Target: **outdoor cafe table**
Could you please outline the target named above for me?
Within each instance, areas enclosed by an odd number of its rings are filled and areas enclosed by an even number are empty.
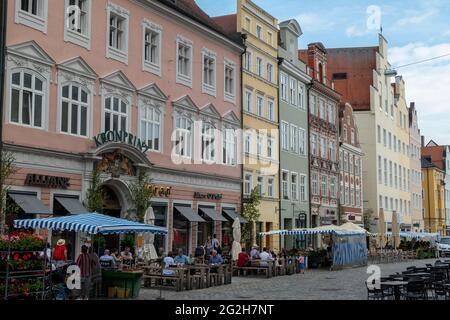
[[[381,285],[383,286],[393,287],[394,289],[394,299],[396,300],[400,300],[400,297],[401,293],[400,292],[400,288],[408,284],[408,282],[404,281],[388,281],[384,282],[381,282]]]

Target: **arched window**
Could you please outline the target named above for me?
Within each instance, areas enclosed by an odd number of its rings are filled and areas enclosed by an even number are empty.
[[[161,151],[161,146],[161,112],[157,109],[153,107],[148,106],[144,106],[141,110],[141,140],[145,141],[150,150],[155,151]]]
[[[202,137],[201,135],[202,142],[202,151],[201,158],[206,161],[214,161],[215,159],[215,128],[209,123],[202,122]]]
[[[175,154],[179,156],[191,158],[192,154],[192,124],[193,124],[192,120],[184,116],[180,116],[176,118],[175,125],[176,132],[175,133]]]
[[[44,107],[45,103],[45,95],[44,80],[40,76],[29,70],[22,70],[20,71],[14,71],[11,76],[11,90],[10,113],[10,122],[33,127],[42,128],[43,126],[43,117],[45,113]]]
[[[69,134],[88,137],[89,121],[88,123],[89,115],[89,105],[90,99],[88,90],[77,84],[67,84],[62,86],[61,99],[61,116],[60,131]]]
[[[124,99],[114,96],[110,96],[105,98],[104,116],[104,131],[127,131],[128,125],[128,103]]]

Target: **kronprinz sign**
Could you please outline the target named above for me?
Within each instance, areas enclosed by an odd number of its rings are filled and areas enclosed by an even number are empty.
[[[140,138],[130,133],[123,131],[109,131],[102,133],[98,134],[94,139],[97,147],[101,146],[107,143],[114,143],[112,142],[120,143],[124,143],[130,145],[144,153],[149,150],[149,146],[147,146],[145,142],[142,142]]]

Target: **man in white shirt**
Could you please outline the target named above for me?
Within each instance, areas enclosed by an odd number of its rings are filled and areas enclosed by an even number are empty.
[[[268,261],[273,261],[273,259],[271,255],[266,248],[263,248],[263,251],[259,254],[261,260],[260,263],[261,266],[268,266]]]
[[[169,252],[167,256],[163,259],[164,268],[162,273],[164,274],[162,275],[171,275],[175,274],[175,271],[168,268],[175,266],[175,262],[173,257],[173,253],[171,252]]]

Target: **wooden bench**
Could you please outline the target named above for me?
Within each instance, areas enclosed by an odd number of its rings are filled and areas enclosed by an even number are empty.
[[[271,278],[273,276],[274,272],[274,262],[268,261],[268,266],[261,266],[259,260],[253,260],[252,262],[251,260],[251,265],[246,267],[239,267],[235,265],[232,268],[234,274],[235,270],[238,277],[240,275],[240,271],[243,271],[246,276],[248,275],[248,271],[253,270],[251,271],[256,271],[257,276],[260,272],[265,274],[267,278]]]
[[[171,287],[164,284],[168,282],[174,284],[173,286],[176,291],[180,291],[184,290],[185,270],[181,269],[168,269],[174,271],[174,275],[166,275],[162,273],[163,269],[160,267],[144,267],[145,273],[143,276],[143,281],[144,287],[148,288],[167,287]]]

